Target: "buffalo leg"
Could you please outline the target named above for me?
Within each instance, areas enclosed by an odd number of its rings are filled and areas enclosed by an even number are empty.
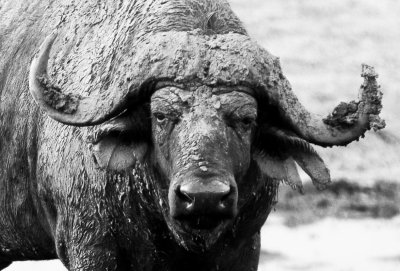
[[[77,240],[73,240],[73,242],[65,242],[63,243],[68,245],[62,245],[63,241],[58,243],[64,247],[59,247],[57,252],[60,259],[69,271],[94,271],[98,270],[117,271],[119,270],[118,263],[118,259],[116,249],[112,243],[108,242],[101,242],[104,240],[97,240],[93,243],[88,244],[79,239],[79,242],[74,242]]]
[[[119,270],[118,263],[117,247],[115,242],[111,235],[105,231],[94,231],[94,227],[89,227],[87,222],[75,227],[65,227],[65,225],[72,224],[70,220],[68,224],[61,217],[57,226],[56,235],[56,246],[57,254],[59,258],[68,270],[73,271],[93,271],[100,270],[115,271]],[[72,217],[67,218],[72,219]]]
[[[118,266],[118,259],[116,251],[112,244],[100,243],[93,244],[73,243],[69,243],[67,250],[62,252],[59,248],[58,254],[60,259],[69,271],[94,271],[99,270],[116,271],[120,270]]]
[[[68,269],[71,271],[93,271],[102,270],[117,271],[119,270],[117,260],[115,253],[108,251],[106,247],[98,248],[92,248],[94,247],[86,248],[81,248],[81,247],[71,254],[78,256],[73,258],[73,256],[69,258],[69,265]]]

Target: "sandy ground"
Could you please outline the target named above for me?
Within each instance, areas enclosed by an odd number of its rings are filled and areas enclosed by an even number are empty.
[[[300,100],[315,112],[326,115],[338,102],[356,99],[359,87],[362,82],[360,76],[361,62],[375,66],[380,76],[380,81],[384,95],[384,109],[382,115],[387,121],[387,130],[378,134],[369,134],[361,142],[352,144],[347,148],[337,148],[326,150],[319,149],[328,165],[334,179],[346,178],[367,186],[378,180],[386,180],[400,182],[400,142],[398,134],[400,130],[400,92],[397,88],[400,84],[400,58],[398,54],[400,46],[400,1],[394,0],[284,0],[230,0],[233,8],[244,22],[251,36],[272,53],[280,57],[284,71]],[[322,271],[394,271],[400,270],[400,218],[346,220],[334,218],[325,218],[314,223],[293,227],[286,226],[280,213],[273,213],[262,231],[262,246],[263,250],[259,271],[315,270]],[[46,262],[21,262],[12,264],[6,271],[39,270],[65,270],[59,261]]]
[[[292,228],[282,225],[282,217],[272,215],[262,230],[262,247],[264,248],[259,269],[261,271],[287,271],[291,270],[324,271],[398,271],[400,267],[400,217],[387,220],[377,219],[343,220],[328,218],[315,223]]]

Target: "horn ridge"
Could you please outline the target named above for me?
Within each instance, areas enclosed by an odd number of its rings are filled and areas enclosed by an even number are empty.
[[[277,98],[272,97],[271,101],[278,107],[282,116],[299,136],[311,143],[325,147],[338,146],[343,146],[364,136],[364,133],[372,128],[376,131],[385,127],[385,122],[379,117],[382,107],[381,98],[382,100],[382,94],[379,89],[376,78],[378,77],[373,67],[366,65],[362,65],[362,76],[364,80],[360,90],[359,101],[353,101],[349,103],[341,103],[327,118],[323,118],[306,110],[292,91],[291,87],[287,79],[282,76],[283,83],[281,83]]]
[[[52,47],[57,36],[57,32],[54,32],[46,37],[32,61],[29,74],[29,89],[32,96],[38,105],[52,118],[64,124],[76,126],[89,126],[102,123],[112,118],[120,113],[124,108],[126,101],[127,92],[109,90],[109,100],[105,101],[100,95],[91,97],[84,97],[75,94],[65,93],[58,87],[52,84],[47,72],[49,56]]]

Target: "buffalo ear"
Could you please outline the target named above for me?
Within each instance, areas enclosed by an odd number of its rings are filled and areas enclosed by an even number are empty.
[[[122,142],[117,136],[107,136],[100,140],[97,144],[93,144],[92,151],[93,149],[93,154],[98,165],[102,168],[119,171],[133,168],[137,162],[142,162],[147,152],[148,147],[147,143],[140,143],[130,142],[132,143]]]
[[[283,182],[303,194],[303,188],[301,179],[297,169],[297,164],[309,176],[317,189],[322,190],[326,188],[331,181],[329,170],[322,159],[312,147],[309,143],[300,138],[292,132],[286,130],[281,128],[272,127],[268,127],[260,130],[255,142],[255,150],[253,157],[257,163],[262,173],[272,179]]]
[[[91,140],[91,147],[95,161],[101,168],[119,171],[128,170],[133,168],[137,162],[143,162],[149,148],[149,144],[148,139],[151,138],[150,124],[143,122],[149,119],[141,114],[131,114],[133,113],[123,115],[98,127]]]
[[[293,152],[292,155],[293,158],[296,162],[302,169],[311,179],[314,185],[318,190],[322,190],[326,189],[331,182],[330,171],[326,166],[322,158],[315,152]]]
[[[290,157],[283,159],[276,157],[271,156],[265,153],[261,154],[254,155],[254,159],[258,165],[262,173],[269,178],[279,182],[282,182],[289,186],[293,189],[303,194],[304,192],[301,178],[297,170],[296,164],[292,158]]]

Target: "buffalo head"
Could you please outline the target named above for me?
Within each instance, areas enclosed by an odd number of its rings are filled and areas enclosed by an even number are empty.
[[[231,33],[220,35],[203,35],[193,32],[166,32],[147,35],[145,39],[139,39],[132,59],[122,59],[115,75],[128,74],[130,79],[122,82],[118,78],[111,82],[107,93],[100,96],[81,96],[82,90],[67,95],[50,83],[47,74],[47,62],[54,35],[47,38],[32,64],[30,74],[30,90],[36,101],[53,118],[66,124],[78,126],[100,125],[93,144],[97,161],[101,166],[118,171],[137,168],[137,164],[150,164],[157,203],[168,226],[177,240],[188,249],[194,249],[201,244],[202,248],[208,248],[217,241],[219,237],[245,216],[243,209],[249,199],[256,196],[265,185],[260,179],[283,181],[300,190],[301,182],[296,169],[296,163],[306,171],[318,187],[323,188],[330,181],[329,172],[309,143],[325,146],[344,145],[358,138],[372,127],[381,129],[382,123],[378,116],[381,108],[375,72],[366,66],[363,75],[366,81],[362,87],[361,102],[342,103],[329,118],[323,119],[307,111],[292,92],[290,85],[281,72],[279,61],[244,35]]]
[[[257,116],[257,101],[248,93],[239,88],[235,88],[209,87],[195,84],[186,88],[174,86],[165,87],[158,90],[151,96],[152,129],[154,148],[157,163],[160,170],[169,180],[169,190],[168,195],[170,211],[170,215],[176,222],[187,228],[210,230],[233,219],[237,213],[238,191],[238,183],[241,183],[249,167],[251,159],[251,147]]]

